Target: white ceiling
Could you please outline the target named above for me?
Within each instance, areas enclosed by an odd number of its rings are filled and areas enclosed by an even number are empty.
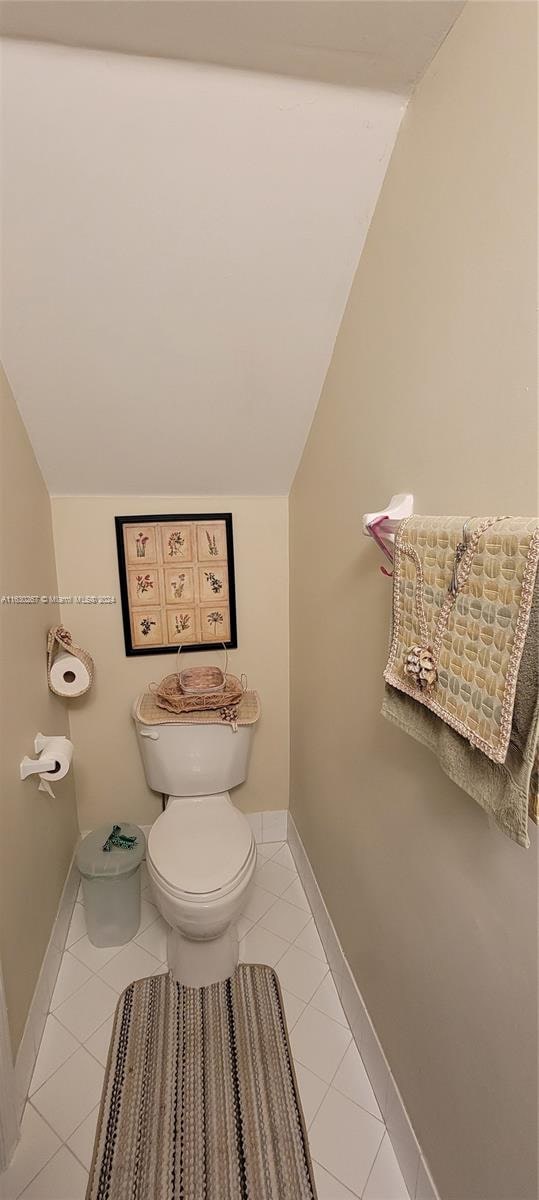
[[[327,9],[327,4],[165,5],[153,0],[152,11],[161,15],[145,32],[164,37],[165,10],[191,14],[184,29],[197,32],[202,58],[200,9],[261,11],[249,38],[238,38],[242,69],[5,39],[2,45],[2,358],[50,491],[54,493],[196,494],[288,492],[317,403],[348,294],[403,111],[403,98],[388,81],[387,62],[400,60],[396,25],[381,18],[379,34],[385,48],[384,91],[319,82],[311,55],[307,78],[246,69],[265,22],[282,9],[282,26],[272,26],[279,55],[305,41],[307,26],[297,22],[295,43],[289,19],[294,10]],[[345,24],[325,27],[313,18],[312,39],[332,40],[332,62],[350,25],[344,10],[365,10],[365,37],[373,50],[374,10],[409,11],[412,24],[402,45],[401,78],[420,71],[462,6],[434,3],[359,3],[335,4]],[[122,24],[137,45],[118,46],[120,13],[148,9],[146,2],[61,5],[62,12],[96,13],[95,36],[106,37],[97,17],[105,9],[116,28],[115,48],[143,51],[143,25]],[[45,3],[16,6],[21,12],[61,8]],[[323,50],[318,74],[323,78],[329,61]]]

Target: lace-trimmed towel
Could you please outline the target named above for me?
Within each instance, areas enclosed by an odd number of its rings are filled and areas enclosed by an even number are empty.
[[[496,573],[489,567],[485,582],[472,571],[469,576],[470,584],[462,588],[447,626],[449,639],[457,623],[462,627],[464,613],[469,612],[471,599],[478,600],[485,585],[489,594],[482,597],[491,634],[485,647],[494,650],[490,660],[484,652],[485,644],[474,627],[475,639],[466,641],[466,653],[462,655],[461,672],[456,673],[456,683],[467,683],[471,696],[481,705],[481,682],[487,699],[494,696],[497,713],[501,711],[508,673],[502,674],[492,692],[492,675],[497,676],[494,668],[514,652],[515,638],[503,651],[508,588],[496,604],[493,577],[512,579],[516,595],[522,603],[523,582],[515,586],[515,576],[531,578],[533,590],[529,604],[525,594],[527,627],[515,682],[508,744],[504,762],[476,746],[487,728],[472,729],[473,736],[463,734],[435,708],[436,691],[451,678],[441,655],[438,680],[430,696],[420,693],[405,681],[405,687],[387,686],[382,711],[385,717],[434,752],[446,774],[486,810],[505,834],[524,847],[529,847],[528,816],[537,822],[539,817],[537,751],[539,727],[539,577],[537,573],[538,521],[517,523],[527,531],[518,540],[520,549],[518,569],[507,560],[510,547],[515,545],[517,522],[512,521],[511,542],[504,541],[504,550]],[[446,597],[447,579],[453,567],[447,562],[444,573],[439,569],[436,596],[438,613]],[[470,665],[478,662],[473,649],[483,658],[476,670],[485,673],[477,678],[472,692],[470,681]],[[459,692],[454,683],[449,689],[458,704]],[[509,519],[503,519],[497,532],[502,535]],[[430,599],[430,582],[426,588],[426,612]],[[493,545],[493,528],[488,531],[489,544]],[[463,531],[460,519],[457,523],[459,537]],[[452,532],[453,556],[456,543]],[[514,627],[519,618],[513,613]],[[400,538],[406,537],[406,531],[400,531]],[[403,586],[402,578],[394,588]],[[477,551],[481,555],[481,539]],[[501,614],[502,626],[497,619]]]
[[[539,788],[537,750],[539,728],[538,647],[539,623],[539,574],[536,581],[528,632],[519,670],[510,741],[504,764],[494,762],[426,708],[407,695],[386,684],[382,715],[435,754],[443,771],[493,818],[501,831],[524,848],[529,848],[528,818],[539,824]]]
[[[509,745],[518,673],[527,632],[539,555],[539,521],[532,519],[506,517],[486,519],[474,518],[467,521],[467,549],[462,549],[464,517],[412,517],[402,522],[396,537],[393,598],[393,633],[389,658],[384,675],[386,682],[420,702],[495,762],[504,762]],[[433,685],[418,686],[410,673],[410,653],[423,650],[426,638],[437,672]],[[456,562],[456,596],[450,592]]]

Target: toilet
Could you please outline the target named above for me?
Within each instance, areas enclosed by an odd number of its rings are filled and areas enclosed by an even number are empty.
[[[228,792],[246,779],[254,725],[239,725],[235,730],[227,723],[195,724],[169,723],[145,725],[134,707],[133,713],[147,784],[166,798],[166,808],[151,827],[147,843],[147,866],[155,902],[168,927],[167,948],[168,965],[175,979],[186,986],[199,987],[219,982],[231,976],[238,962],[237,920],[246,902],[256,864],[256,843],[247,819],[233,804]]]

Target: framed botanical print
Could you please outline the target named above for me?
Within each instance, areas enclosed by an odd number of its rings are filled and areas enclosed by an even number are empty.
[[[115,517],[125,648],[127,655],[173,653],[181,646],[198,651],[237,647],[235,588],[232,513]]]

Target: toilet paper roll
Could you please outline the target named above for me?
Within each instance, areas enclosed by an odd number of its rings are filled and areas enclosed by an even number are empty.
[[[50,671],[50,678],[55,692],[66,697],[82,695],[90,687],[91,679],[89,672],[85,664],[74,655],[64,651],[58,654],[52,664]]]
[[[49,781],[58,781],[65,777],[70,767],[73,755],[73,743],[64,736],[60,736],[47,738],[39,734],[40,741],[36,738],[36,750],[39,750],[38,762],[55,762],[52,770],[37,771],[40,777],[40,781],[38,790],[45,791],[54,798],[54,793]]]

